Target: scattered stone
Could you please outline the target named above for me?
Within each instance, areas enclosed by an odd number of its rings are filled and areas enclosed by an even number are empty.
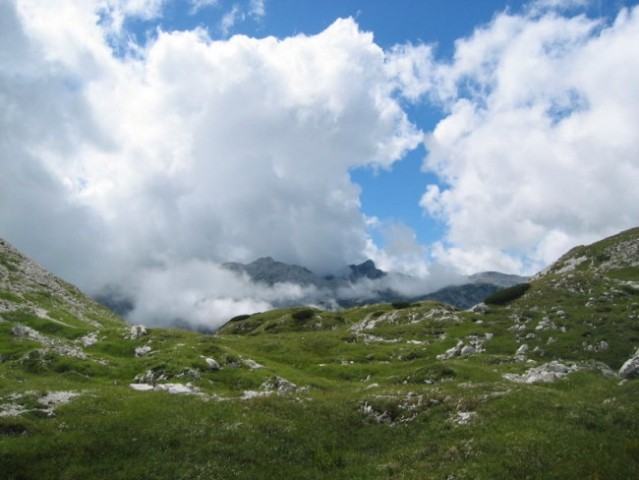
[[[481,314],[485,314],[490,311],[490,307],[484,303],[483,302],[475,305],[468,310],[469,312],[474,313]]]
[[[576,365],[568,366],[557,361],[553,361],[543,365],[529,369],[527,372],[521,375],[515,374],[506,374],[502,377],[515,383],[524,383],[528,384],[542,382],[548,383],[565,377],[569,374],[578,371],[579,369]]]
[[[493,338],[493,333],[488,333],[483,336],[477,335],[473,335],[469,336],[465,339],[467,343],[459,339],[457,344],[449,349],[444,353],[437,356],[436,358],[441,361],[460,356],[463,357],[476,353],[481,353],[485,351],[483,347],[484,342]]]
[[[627,379],[635,377],[639,377],[639,348],[632,357],[625,362],[622,366],[619,371],[619,376],[623,379]]]
[[[589,344],[586,342],[582,342],[582,347],[585,351],[592,352],[599,352],[608,350],[609,346],[608,342],[602,341],[596,344]]]
[[[201,394],[200,389],[190,383],[185,384],[175,383],[166,383],[164,384],[159,384],[154,387],[153,391],[163,391],[171,394],[188,395],[197,394]]]
[[[130,388],[137,391],[150,391],[154,389],[154,385],[153,385],[146,383],[131,383],[133,384],[129,384],[129,389]]]
[[[129,339],[134,340],[139,338],[148,334],[147,329],[142,325],[132,325],[129,330],[129,332],[125,337],[125,339]]]
[[[12,329],[13,335],[18,338],[23,338],[41,343],[59,355],[86,360],[87,356],[84,351],[69,343],[61,339],[49,337],[28,326],[19,323],[15,323]]]
[[[0,418],[5,417],[13,417],[18,416],[28,411],[24,406],[17,404],[0,404]]]
[[[94,345],[99,342],[98,341],[98,333],[96,332],[92,332],[80,338],[79,340],[82,344],[85,347],[89,347]]]
[[[140,357],[145,356],[151,353],[152,351],[151,347],[147,345],[140,347],[136,347],[134,352],[136,357]]]
[[[517,355],[523,355],[527,353],[529,349],[529,348],[528,344],[523,344],[517,349],[516,354]]]
[[[157,391],[166,392],[170,394],[187,395],[203,395],[200,389],[190,383],[185,384],[173,383],[166,383],[154,385],[146,383],[133,383],[129,384],[129,388],[138,391]]]
[[[461,348],[460,355],[461,356],[466,356],[475,353],[476,351],[475,347],[474,347],[471,345],[465,345]]]
[[[247,390],[243,392],[241,399],[244,400],[249,400],[254,398],[265,397],[270,395],[274,392],[270,391],[263,391]]]
[[[181,378],[188,377],[194,380],[194,381],[198,381],[202,379],[201,378],[199,370],[197,369],[196,369],[189,368],[175,375],[175,378]]]
[[[467,425],[471,423],[477,416],[476,412],[468,411],[459,411],[461,412],[456,412],[456,414],[451,420],[454,424],[459,425]]]
[[[577,267],[589,259],[585,255],[577,258],[570,258],[564,262],[562,266],[555,272],[558,274],[562,274],[574,271]]]
[[[260,387],[261,390],[269,392],[270,391],[274,391],[281,396],[291,394],[297,390],[297,385],[281,377],[275,376],[268,380],[263,383]]]
[[[359,334],[359,335],[366,344],[371,343],[391,343],[389,344],[397,343],[401,341],[402,340],[397,338],[395,339],[388,339],[370,334]]]
[[[142,374],[138,374],[134,379],[135,382],[141,384],[151,384],[153,385],[159,382],[168,379],[163,370],[148,370]]]
[[[28,391],[21,394],[13,393],[8,398],[13,402],[9,404],[0,404],[0,417],[8,417],[17,416],[31,411],[38,412],[47,416],[53,416],[57,406],[69,403],[72,399],[81,395],[81,393],[72,391],[50,391],[43,395],[38,397],[38,393],[34,391]],[[27,408],[19,402],[25,399],[29,401],[35,396],[36,403],[42,408]]]
[[[242,358],[242,361],[245,366],[252,370],[257,369],[263,368],[263,365],[262,365],[255,361],[251,359],[247,358]]]
[[[538,324],[535,328],[535,330],[541,331],[539,330],[557,329],[557,326],[551,321],[549,317],[544,317]]]
[[[589,361],[578,364],[573,364],[569,366],[555,360],[551,362],[532,368],[522,375],[518,375],[513,373],[508,373],[503,376],[506,380],[518,383],[536,383],[543,382],[548,383],[563,378],[572,373],[584,370],[598,370],[603,375],[607,377],[615,377],[616,375],[606,363]],[[636,362],[639,369],[639,356]]]
[[[217,371],[221,369],[219,363],[215,360],[211,358],[206,358],[204,359],[208,369],[212,371]]]

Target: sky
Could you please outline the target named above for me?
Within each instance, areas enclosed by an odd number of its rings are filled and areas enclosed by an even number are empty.
[[[491,270],[521,274],[535,274],[573,246],[589,243],[639,223],[639,3],[631,0],[397,0],[0,0],[0,236],[57,274],[91,294],[128,295],[136,304],[129,320],[162,325],[177,319],[199,325],[217,325],[235,314],[264,310],[283,298],[293,301],[313,295],[289,284],[270,289],[231,274],[219,265],[228,261],[250,262],[265,255],[324,274],[371,257],[381,269],[413,274],[432,290],[456,275]]]

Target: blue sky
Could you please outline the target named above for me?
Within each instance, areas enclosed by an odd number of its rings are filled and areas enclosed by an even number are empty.
[[[5,0],[0,9],[0,235],[50,269],[91,293],[117,289],[133,292],[139,321],[169,312],[176,317],[221,318],[264,308],[281,298],[303,298],[307,293],[292,288],[264,289],[227,276],[219,265],[227,261],[249,262],[266,255],[325,274],[371,257],[382,269],[417,275],[424,289],[444,285],[452,276],[488,270],[533,275],[571,248],[637,225],[639,217],[639,55],[639,9],[637,0],[426,0],[422,1],[288,0]]]

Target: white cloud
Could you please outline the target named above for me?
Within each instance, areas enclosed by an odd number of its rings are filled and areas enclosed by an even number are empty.
[[[263,18],[266,14],[265,0],[250,0],[249,9],[249,14],[256,18]]]
[[[137,308],[132,318],[149,323],[187,317],[211,326],[230,313],[243,313],[304,292],[267,290],[243,298],[215,265],[226,260],[249,261],[267,255],[322,272],[363,260],[367,239],[366,221],[359,208],[359,187],[350,181],[349,169],[363,165],[387,167],[420,142],[422,136],[409,122],[393,95],[394,83],[385,70],[385,53],[351,19],[339,20],[320,35],[258,40],[239,35],[224,41],[212,41],[204,31],[161,32],[133,57],[116,56],[108,46],[113,24],[99,20],[104,2],[34,2],[24,0],[0,3],[2,44],[14,47],[0,52],[0,231],[2,235],[65,278],[94,293],[107,285],[118,285],[136,292]],[[119,11],[143,15],[132,3],[122,3]],[[196,278],[210,281],[210,286],[194,287]]]
[[[436,72],[433,55],[433,46],[421,44],[416,45],[408,44],[394,46],[388,53],[388,59],[386,63],[386,68],[390,76],[395,79],[396,87],[402,96],[412,101],[416,101],[423,95],[431,91],[434,87],[434,81],[433,74]]]
[[[136,306],[129,318],[134,323],[138,323],[168,326],[183,323],[198,328],[213,329],[237,314],[250,314],[271,309],[279,302],[304,301],[317,296],[317,292],[311,287],[287,284],[277,284],[273,286],[252,283],[248,278],[237,275],[212,262],[193,259],[140,270],[134,273],[128,286],[129,292],[133,292]]]
[[[219,5],[219,0],[188,0],[188,2],[191,6],[189,12],[192,16],[196,14],[203,9],[211,7],[215,7]]]
[[[428,154],[423,167],[438,174],[443,184],[428,186],[421,203],[425,210],[448,226],[448,237],[437,255],[466,270],[499,268],[531,272],[554,260],[570,246],[591,241],[636,224],[639,217],[639,137],[635,134],[639,119],[639,57],[635,54],[639,40],[639,7],[631,10],[622,10],[613,25],[602,25],[583,16],[561,17],[553,13],[537,16],[501,14],[469,38],[458,41],[453,62],[439,65],[435,93],[447,106],[449,113],[425,139]]]
[[[230,10],[224,14],[220,22],[220,29],[223,36],[228,36],[231,31],[236,24],[243,21],[246,17],[245,12],[237,4],[232,6],[231,10]]]
[[[560,10],[558,11],[584,8],[594,1],[592,0],[533,0],[528,6],[529,13],[538,14],[550,10]]]

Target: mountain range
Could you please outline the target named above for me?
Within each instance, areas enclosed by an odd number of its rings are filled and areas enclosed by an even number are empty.
[[[302,266],[280,262],[270,257],[264,257],[248,264],[234,262],[224,263],[223,267],[234,272],[247,275],[252,281],[263,283],[270,286],[280,283],[286,283],[303,286],[312,286],[316,288],[315,295],[306,302],[324,306],[337,305],[342,308],[379,303],[402,302],[416,302],[424,300],[440,301],[461,308],[467,308],[480,302],[486,297],[503,288],[527,281],[528,277],[492,272],[483,272],[468,276],[457,276],[455,283],[430,292],[428,285],[420,279],[404,274],[393,272],[389,273],[377,268],[374,262],[370,259],[360,264],[353,264],[330,276],[320,276]]]
[[[214,334],[129,324],[0,239],[0,479],[222,479],[341,478],[364,479],[632,479],[639,470],[639,245],[639,227],[586,246],[576,247],[527,282],[503,289],[467,311],[438,301],[382,303],[330,311],[301,305],[234,317]]]

